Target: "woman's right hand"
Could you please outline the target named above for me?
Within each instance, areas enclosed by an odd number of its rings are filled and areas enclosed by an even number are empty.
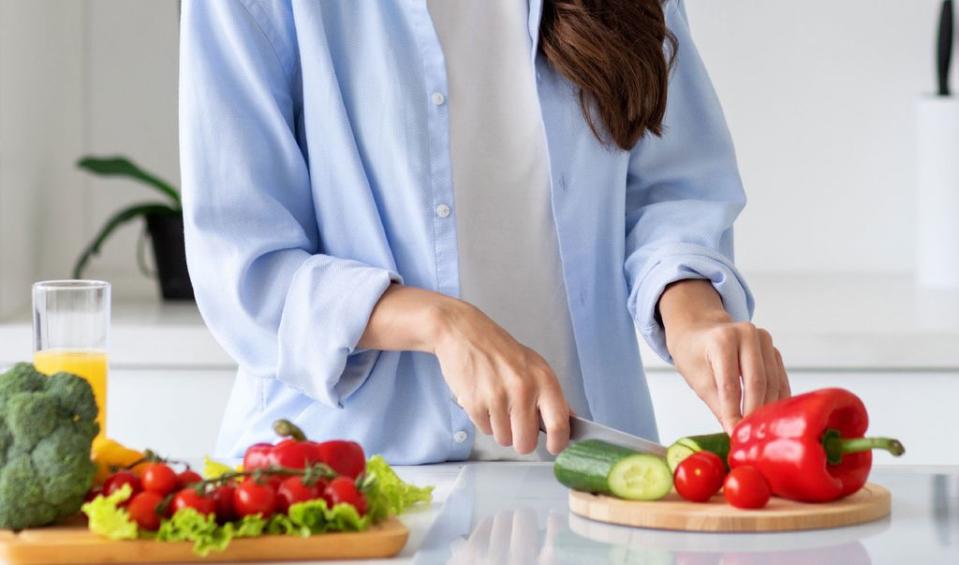
[[[570,411],[555,375],[544,359],[532,349],[525,347],[476,307],[460,300],[428,290],[393,283],[384,293],[374,308],[365,331],[358,345],[367,349],[431,352],[438,357],[442,373],[457,401],[466,411],[476,427],[486,434],[492,434],[500,445],[513,447],[521,454],[530,453],[537,444],[540,417],[547,432],[547,449],[556,455],[568,444]]]
[[[569,423],[570,411],[554,372],[539,354],[519,342],[476,307],[462,301],[452,300],[437,308],[437,323],[433,349],[449,387],[476,427],[486,434],[492,434],[500,445],[513,447],[520,454],[530,453],[537,444],[540,417],[547,433],[547,450],[556,455],[565,448],[569,440]]]

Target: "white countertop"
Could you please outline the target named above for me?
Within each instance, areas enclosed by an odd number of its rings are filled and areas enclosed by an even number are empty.
[[[399,559],[417,564],[450,563],[454,564],[601,563],[725,564],[814,563],[821,565],[841,565],[921,563],[959,563],[959,467],[905,468],[876,467],[870,479],[889,488],[893,494],[892,517],[858,526],[800,532],[743,534],[718,534],[663,531],[607,525],[569,514],[567,506],[568,491],[553,478],[550,463],[472,463],[399,468],[400,475],[414,483],[438,485],[432,508],[401,517],[411,530],[411,538]]]
[[[909,276],[875,276],[832,274],[778,274],[748,276],[757,301],[756,323],[771,330],[789,369],[906,370],[956,370],[959,365],[959,291],[933,291],[917,289]],[[152,300],[116,301],[113,310],[111,364],[116,368],[155,368],[226,369],[235,366],[204,326],[194,304],[164,303]],[[27,358],[31,350],[30,313],[26,311],[7,320],[0,320],[0,366]],[[666,370],[670,367],[653,354],[643,342],[641,346],[646,367],[652,370]]]

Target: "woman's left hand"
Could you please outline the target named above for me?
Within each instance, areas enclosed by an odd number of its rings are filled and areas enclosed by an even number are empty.
[[[707,281],[688,280],[677,283],[667,288],[660,300],[660,311],[666,333],[667,348],[677,368],[689,385],[709,407],[727,432],[731,432],[740,419],[762,405],[790,396],[790,386],[781,355],[774,345],[770,333],[748,322],[735,322],[724,309],[717,293]]]

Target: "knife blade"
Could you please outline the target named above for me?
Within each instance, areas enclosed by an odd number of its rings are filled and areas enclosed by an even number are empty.
[[[640,452],[649,453],[665,457],[667,450],[665,446],[643,438],[606,426],[578,416],[570,416],[570,441],[579,441],[587,439],[597,439],[632,449]]]

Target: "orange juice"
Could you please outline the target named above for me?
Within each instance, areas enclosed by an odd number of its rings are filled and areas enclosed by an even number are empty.
[[[98,410],[98,423],[100,427],[99,435],[105,437],[106,425],[107,373],[108,366],[106,353],[102,351],[88,350],[49,349],[34,353],[34,365],[39,372],[49,375],[62,371],[74,374],[83,378],[89,382],[93,390]]]

